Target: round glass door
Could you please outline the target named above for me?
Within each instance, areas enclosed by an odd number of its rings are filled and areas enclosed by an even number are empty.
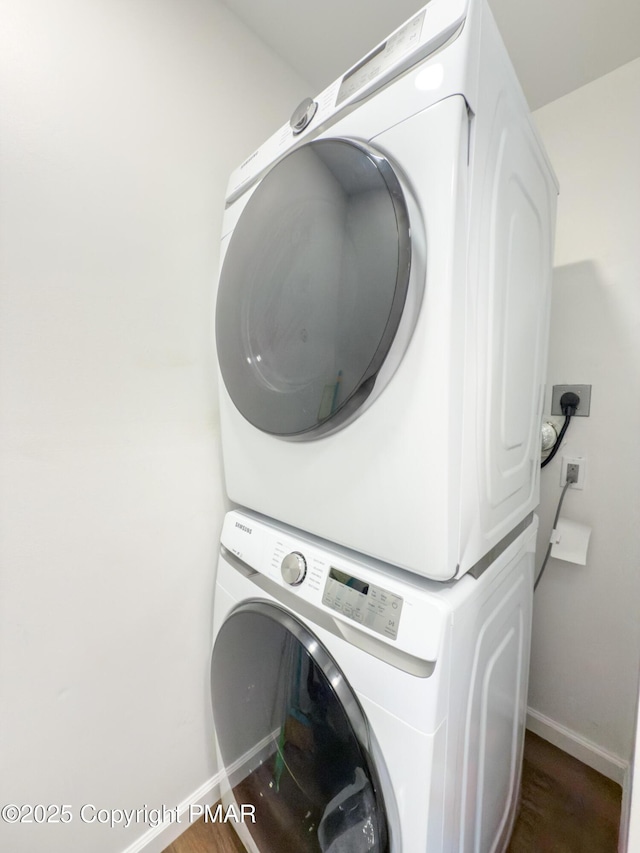
[[[407,294],[411,262],[409,218],[403,190],[388,160],[367,145],[341,139],[311,141],[292,152],[267,173],[250,197],[231,236],[221,272],[216,309],[216,344],[223,381],[236,407],[249,422],[265,432],[288,439],[312,439],[342,426],[368,397],[398,329]]]
[[[280,853],[289,849],[298,853],[389,853],[387,821],[376,769],[372,763],[368,726],[361,707],[332,658],[312,633],[298,620],[277,605],[255,601],[236,607],[222,627],[214,645],[211,676],[214,720],[219,749],[233,797],[239,807],[255,807],[255,819],[246,824],[259,853]]]

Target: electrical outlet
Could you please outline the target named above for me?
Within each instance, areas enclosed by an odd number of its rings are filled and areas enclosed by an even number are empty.
[[[560,402],[562,395],[566,392],[572,392],[578,395],[580,401],[576,411],[574,417],[589,417],[590,411],[591,385],[554,385],[552,389],[551,410],[551,415],[561,415],[563,414]]]
[[[577,484],[579,481],[580,465],[577,463],[567,462],[566,480],[571,480],[572,484]]]
[[[562,459],[560,485],[564,486],[567,481],[568,475],[572,473],[576,481],[570,484],[569,488],[583,490],[586,477],[586,457],[575,457],[563,456]]]

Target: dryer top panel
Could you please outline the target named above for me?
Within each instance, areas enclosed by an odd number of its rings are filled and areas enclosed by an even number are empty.
[[[431,0],[428,4],[336,80],[313,100],[308,98],[292,113],[291,120],[254,152],[232,173],[227,190],[227,204],[233,203],[263,171],[309,134],[316,135],[319,130],[332,122],[338,113],[368,96],[437,50],[460,32],[467,15],[468,0]]]

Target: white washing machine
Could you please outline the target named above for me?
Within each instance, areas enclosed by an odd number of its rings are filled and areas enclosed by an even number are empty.
[[[357,555],[258,516],[234,511],[225,517],[215,593],[211,690],[218,756],[223,773],[223,801],[244,821],[234,825],[249,852],[260,853],[495,853],[506,848],[513,823],[520,779],[526,704],[536,519],[477,580],[470,575],[451,583],[434,582]]]
[[[539,458],[557,186],[485,0],[433,0],[421,11],[315,99],[309,101],[231,176],[225,213],[215,329],[220,372],[220,400],[224,469],[231,501],[350,548],[440,581],[463,575],[525,527],[539,497]]]

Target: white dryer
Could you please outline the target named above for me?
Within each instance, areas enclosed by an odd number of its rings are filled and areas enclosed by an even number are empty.
[[[223,456],[227,490],[231,501],[353,549],[440,581],[463,575],[522,530],[538,502],[540,427],[543,399],[557,186],[485,0],[433,0],[420,12],[314,100],[310,100],[231,176],[225,213],[215,327],[219,365]]]
[[[215,592],[211,688],[217,750],[222,775],[223,801],[246,819],[236,827],[249,853],[338,853],[499,853],[507,847],[514,819],[520,778],[525,719],[536,522],[523,532],[478,580],[468,575],[456,582],[438,583],[358,556],[252,514],[230,512],[225,519]]]

